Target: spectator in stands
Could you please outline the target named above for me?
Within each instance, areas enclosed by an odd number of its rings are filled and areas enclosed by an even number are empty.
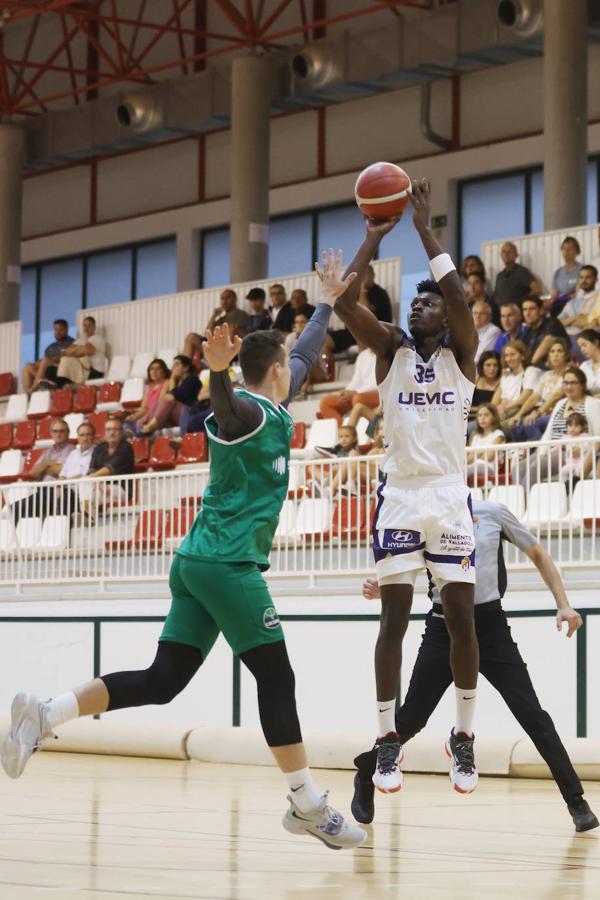
[[[493,349],[499,354],[509,342],[522,339],[525,332],[525,327],[522,323],[522,315],[520,306],[512,302],[501,304],[500,311],[500,324],[503,332],[497,339]]]
[[[522,339],[527,348],[530,360],[530,365],[541,368],[545,367],[549,350],[555,338],[561,338],[568,342],[568,336],[561,322],[546,313],[541,299],[529,297],[523,301],[522,310],[525,326],[525,331]]]
[[[246,298],[250,305],[251,312],[246,323],[246,332],[247,334],[260,330],[268,330],[272,328],[272,320],[266,308],[266,292],[261,288],[253,288],[247,293]]]
[[[501,376],[501,363],[499,354],[490,350],[481,354],[477,363],[477,378],[469,415],[469,419],[474,427],[476,415],[481,404],[490,404],[495,393],[499,385]],[[469,433],[473,428],[469,427]]]
[[[55,382],[61,388],[68,384],[81,384],[90,379],[102,378],[107,370],[108,366],[105,350],[105,341],[96,331],[96,320],[91,316],[86,316],[83,320],[82,326],[83,336],[77,339],[68,347],[61,351]]]
[[[300,389],[301,396],[306,396],[312,384],[320,384],[327,381],[329,376],[328,365],[328,358],[329,354],[323,345],[317,361],[311,370],[308,377]],[[285,346],[289,354],[294,348],[299,338],[308,322],[307,316],[303,313],[297,313],[294,322],[294,328],[293,332],[285,337]]]
[[[565,482],[569,491],[573,489],[577,482],[587,476],[591,470],[594,457],[592,443],[566,445],[564,449],[564,463],[560,472],[560,480]],[[566,437],[575,439],[589,437],[587,418],[579,413],[571,413],[566,420],[567,431]]]
[[[586,376],[588,390],[592,396],[600,396],[600,333],[592,329],[586,329],[578,335],[577,341],[582,354],[585,360],[580,367]]]
[[[379,404],[379,397],[375,375],[376,356],[369,348],[361,348],[356,360],[354,373],[347,387],[340,393],[324,397],[321,401],[319,409],[321,418],[335,418],[340,426],[344,417],[356,404],[363,404],[373,409],[377,408]]]
[[[164,360],[156,358],[149,364],[147,371],[147,384],[140,408],[131,413],[124,418],[124,422],[129,424],[133,432],[140,433],[147,424],[153,419],[161,398],[167,390],[171,374]]]
[[[467,451],[467,478],[471,479],[479,475],[490,477],[494,475],[504,460],[491,449],[482,452],[481,448],[488,448],[505,443],[506,438],[501,426],[497,408],[493,404],[484,403],[479,406],[476,417],[475,427],[471,435],[469,445],[471,449]]]
[[[89,473],[95,442],[95,427],[88,422],[82,422],[77,429],[78,444],[72,449],[60,471],[59,480],[67,479],[72,480],[86,477]],[[72,524],[77,508],[76,495],[74,491],[65,487],[61,487],[56,489],[61,492],[61,507],[70,516]],[[85,520],[89,520],[90,512],[90,502],[92,494],[90,483],[78,485],[78,494]]]
[[[555,339],[550,348],[548,359],[549,369],[541,375],[536,387],[512,418],[512,440],[517,441],[535,441],[540,440],[548,422],[552,411],[557,402],[565,396],[562,385],[565,371],[571,363],[571,357],[570,344],[562,339]]]
[[[507,302],[514,302],[520,305],[525,298],[531,296],[539,296],[542,292],[542,287],[533,274],[526,268],[516,262],[519,255],[516,245],[510,241],[504,243],[500,252],[504,267],[497,275],[494,293],[494,302],[498,307]]]
[[[152,417],[140,430],[140,434],[149,434],[166,427],[175,427],[179,425],[182,409],[195,403],[201,386],[199,379],[192,366],[191,360],[187,357],[182,355],[178,355],[174,358],[171,374],[159,400]]]
[[[285,289],[282,284],[277,283],[272,285],[269,290],[269,296],[271,304],[269,311],[273,323],[273,327],[278,330],[283,334],[288,334],[292,332],[295,313],[291,303],[287,298]]]
[[[201,335],[197,333],[191,332],[186,336],[181,354],[189,358],[192,362],[192,367],[197,373],[206,368],[203,358],[203,339]]]
[[[472,307],[472,312],[474,324],[478,335],[478,345],[475,356],[476,365],[482,353],[493,349],[498,338],[501,334],[501,329],[492,323],[492,310],[489,304],[484,300],[477,300]]]
[[[104,433],[104,441],[95,446],[89,468],[89,477],[123,476],[133,474],[135,461],[133,448],[125,436],[122,422],[117,418],[109,418],[105,424]],[[114,484],[130,498],[133,490],[133,481],[125,482],[125,483],[117,481],[106,486],[104,494],[110,494]]]
[[[310,485],[315,495],[320,496],[331,480],[331,493],[337,493],[341,485],[347,482],[350,468],[346,465],[339,466],[332,463],[313,467]],[[334,447],[317,447],[316,450],[329,458],[345,458],[359,455],[357,431],[354,427],[346,425],[339,429],[338,442]]]
[[[290,299],[295,315],[301,314],[305,316],[307,320],[311,318],[315,310],[314,305],[310,304],[305,290],[297,288],[292,291]]]
[[[506,345],[502,352],[502,363],[504,371],[492,400],[493,405],[497,408],[503,428],[510,429],[512,416],[519,410],[537,386],[541,373],[536,367],[527,366],[527,348],[522,341],[513,341]]]
[[[469,289],[469,284],[468,280],[471,275],[475,274],[481,276],[486,287],[486,292],[488,289],[488,284],[484,264],[480,257],[476,255],[468,255],[463,260],[461,268],[461,273],[463,280],[463,288],[467,294]]]
[[[363,281],[363,287],[365,288],[368,305],[370,309],[379,321],[393,323],[391,300],[386,290],[375,282],[375,271],[373,266],[369,265],[366,271]]]
[[[576,338],[584,329],[593,327],[593,318],[596,304],[600,295],[597,289],[598,271],[594,266],[585,265],[580,268],[579,279],[575,296],[566,303],[558,317],[570,338],[574,349],[578,350]]]
[[[475,302],[480,301],[484,302],[489,305],[492,312],[492,319],[496,326],[499,322],[499,309],[492,301],[490,297],[487,293],[485,280],[482,274],[478,273],[473,273],[468,276],[466,298],[468,305],[472,309]],[[494,320],[496,315],[498,321]]]
[[[567,419],[574,412],[586,417],[591,435],[600,435],[600,400],[587,395],[586,375],[580,368],[572,366],[566,369],[563,379],[564,399],[559,401],[554,408],[542,437],[543,441],[557,441],[567,437]],[[540,480],[545,481],[559,474],[565,460],[564,446],[550,448],[550,453],[545,446],[531,452],[528,459],[514,460],[512,467],[512,482],[523,485],[527,488]]]
[[[69,441],[69,427],[63,419],[56,418],[52,421],[50,431],[53,442],[52,446],[44,450],[36,464],[32,468],[30,472],[31,480],[44,482],[48,484],[36,488],[33,493],[12,505],[12,509],[15,526],[21,517],[28,517],[45,516],[59,511],[61,507],[61,500],[55,491],[54,486],[68,457],[74,448]]]
[[[566,236],[561,245],[561,251],[563,258],[563,265],[554,272],[550,299],[551,303],[561,298],[568,299],[574,297],[578,286],[580,271],[582,267],[581,263],[577,261],[577,256],[582,252],[578,240],[571,236]]]
[[[246,327],[248,316],[246,312],[238,308],[237,303],[237,296],[234,290],[228,289],[224,289],[220,296],[220,306],[213,313],[210,319],[207,328],[212,331],[218,325],[227,324],[232,334],[242,337],[246,334]]]
[[[30,394],[38,388],[42,381],[55,382],[61,352],[69,347],[75,341],[68,333],[68,323],[63,319],[56,319],[53,324],[55,340],[46,347],[43,357],[35,363],[26,363],[22,372],[22,381],[24,393]]]
[[[209,381],[210,383],[210,371],[208,370],[201,374],[200,378],[201,386],[195,402],[190,405],[183,405],[179,422],[180,436],[190,433],[197,433],[205,431],[205,422],[208,417],[213,411],[210,402]],[[230,365],[228,372],[231,381],[235,383],[237,376],[237,371]]]

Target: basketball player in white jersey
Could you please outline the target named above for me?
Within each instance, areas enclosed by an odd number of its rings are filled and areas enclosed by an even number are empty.
[[[398,327],[381,322],[366,308],[358,304],[359,286],[355,282],[334,308],[355,338],[377,354],[376,374],[385,422],[385,458],[373,530],[373,547],[382,605],[380,629],[375,651],[378,723],[378,757],[373,782],[382,793],[395,792],[402,786],[402,748],[395,727],[394,713],[400,673],[402,641],[407,628],[417,573],[427,567],[439,589],[451,642],[450,660],[456,689],[457,715],[448,743],[452,756],[451,781],[457,792],[470,793],[477,784],[472,730],[479,659],[479,651],[474,624],[474,535],[469,492],[463,473],[467,418],[474,388],[477,336],[459,276],[449,255],[443,252],[430,230],[430,189],[427,181],[412,184],[413,221],[429,259],[434,280],[420,282],[408,318],[411,337]],[[356,271],[359,263],[374,256],[381,239],[399,220],[367,221],[367,235],[347,271]]]

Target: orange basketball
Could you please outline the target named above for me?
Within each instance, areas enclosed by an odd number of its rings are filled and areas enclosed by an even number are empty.
[[[377,162],[364,169],[358,177],[355,186],[355,198],[358,206],[367,217],[378,219],[384,219],[399,215],[407,208],[410,202],[409,195],[412,191],[410,178],[404,170],[395,164],[384,162]]]

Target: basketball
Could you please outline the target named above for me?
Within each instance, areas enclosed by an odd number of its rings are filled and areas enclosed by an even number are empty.
[[[399,215],[407,208],[410,202],[409,195],[412,191],[411,180],[405,171],[400,167],[394,164],[386,162],[377,162],[364,169],[358,177],[355,186],[355,198],[358,206],[367,217],[378,219],[384,219]]]

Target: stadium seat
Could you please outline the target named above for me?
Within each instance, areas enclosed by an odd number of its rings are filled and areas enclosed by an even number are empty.
[[[3,420],[6,424],[7,422],[16,423],[25,420],[27,417],[27,410],[29,399],[27,394],[15,394],[10,396]]]
[[[96,434],[96,441],[103,441],[104,429],[105,425],[108,420],[109,416],[108,412],[98,412],[91,413],[87,418],[87,421],[94,427]]]
[[[359,445],[367,444],[370,442],[370,438],[367,434],[367,429],[370,423],[363,415],[359,420],[356,427],[357,437]]]
[[[4,518],[0,520],[0,552],[6,552],[16,549],[16,535],[14,526],[11,519]]]
[[[136,547],[142,549],[156,549],[162,546],[166,522],[167,514],[165,510],[159,509],[157,510],[144,510],[136,525],[134,541]]]
[[[297,504],[292,500],[285,500],[282,507],[274,537],[274,544],[278,539],[285,541],[289,539],[294,540],[296,535]]]
[[[96,410],[99,413],[107,413],[119,411],[121,407],[120,402],[122,390],[120,383],[109,381],[100,386],[97,399]]]
[[[134,472],[144,472],[149,468],[150,445],[150,439],[146,437],[147,438],[136,438],[131,441],[132,448],[134,453]]]
[[[15,381],[14,376],[10,373],[0,373],[0,397],[8,396],[12,394],[14,390],[15,386]]]
[[[63,418],[63,417],[71,412],[73,397],[73,393],[69,386],[61,389],[54,391],[52,395],[49,412],[50,416]]]
[[[159,436],[154,441],[149,460],[150,467],[155,471],[169,470],[175,468],[176,460],[176,449],[170,444],[171,439],[166,436]]]
[[[291,439],[290,447],[293,449],[300,449],[304,447],[306,442],[306,424],[303,422],[296,422],[294,426],[294,432]]]
[[[166,364],[169,369],[172,369],[173,360],[176,355],[180,352],[175,348],[165,348],[158,351],[157,358],[163,360]]]
[[[23,456],[20,450],[16,449],[8,449],[3,452],[0,457],[0,483],[8,483],[17,479],[22,472],[23,468]]]
[[[336,503],[329,531],[325,532],[324,539],[330,539],[356,542],[367,537],[367,524],[368,502],[364,498],[352,497],[343,497]]]
[[[39,546],[42,529],[42,520],[38,517],[25,517],[20,519],[16,527],[16,531],[17,543],[21,550],[33,550]]]
[[[313,449],[318,446],[329,447],[335,446],[338,442],[338,424],[336,419],[323,419],[314,421],[310,428],[306,444],[306,449]]]
[[[306,537],[314,540],[318,540],[323,537],[328,531],[331,521],[331,503],[329,499],[325,498],[305,498],[300,501],[296,522],[296,533],[299,538]]]
[[[526,526],[543,530],[552,529],[558,527],[567,514],[567,496],[565,484],[561,482],[555,482],[549,483],[545,482],[532,485],[527,500],[527,509],[523,521]]]
[[[600,480],[580,480],[576,485],[574,489],[570,507],[570,512],[567,519],[576,527],[583,523],[586,528],[591,528],[595,525],[596,528],[600,528]]]
[[[103,378],[97,379],[88,379],[86,385],[100,386],[106,382],[117,382],[122,383],[127,379],[131,365],[131,361],[129,356],[120,355],[112,358],[108,371]]]
[[[68,516],[60,515],[46,517],[43,524],[39,541],[39,548],[46,550],[66,549],[69,545],[70,523]]]
[[[27,450],[33,447],[36,439],[36,424],[35,420],[26,420],[17,423],[14,428],[12,447],[19,450]]]
[[[144,394],[144,380],[139,377],[130,378],[124,383],[121,395],[120,404],[123,409],[137,409],[141,405]]]
[[[36,391],[31,394],[27,410],[27,417],[31,419],[41,418],[50,414],[51,395],[50,391]]]
[[[0,452],[10,449],[12,445],[13,429],[13,425],[10,423],[2,423],[0,426]]]
[[[30,480],[31,476],[30,475],[31,469],[35,466],[43,452],[43,448],[36,448],[31,450],[26,454],[20,477],[24,480]]]
[[[52,445],[53,441],[51,437],[51,427],[53,419],[49,416],[37,421],[37,435],[34,447],[43,449]]]
[[[128,379],[140,378],[144,383],[147,379],[147,371],[151,361],[155,358],[153,353],[149,352],[139,352],[135,354],[132,363],[131,368],[128,374]]]
[[[96,386],[89,384],[79,385],[76,392],[73,403],[73,412],[76,413],[88,414],[94,411],[96,406]]]
[[[208,458],[207,436],[204,432],[185,434],[182,438],[176,460],[177,465],[206,462]]]
[[[517,518],[522,519],[525,512],[525,491],[523,485],[495,485],[489,490],[488,500],[492,502],[504,504]]]
[[[167,521],[164,536],[166,541],[180,541],[190,530],[194,522],[196,513],[192,506],[183,505],[170,511]]]
[[[82,412],[73,412],[64,417],[66,422],[69,427],[69,439],[72,443],[77,441],[77,430],[84,420],[84,416]]]

